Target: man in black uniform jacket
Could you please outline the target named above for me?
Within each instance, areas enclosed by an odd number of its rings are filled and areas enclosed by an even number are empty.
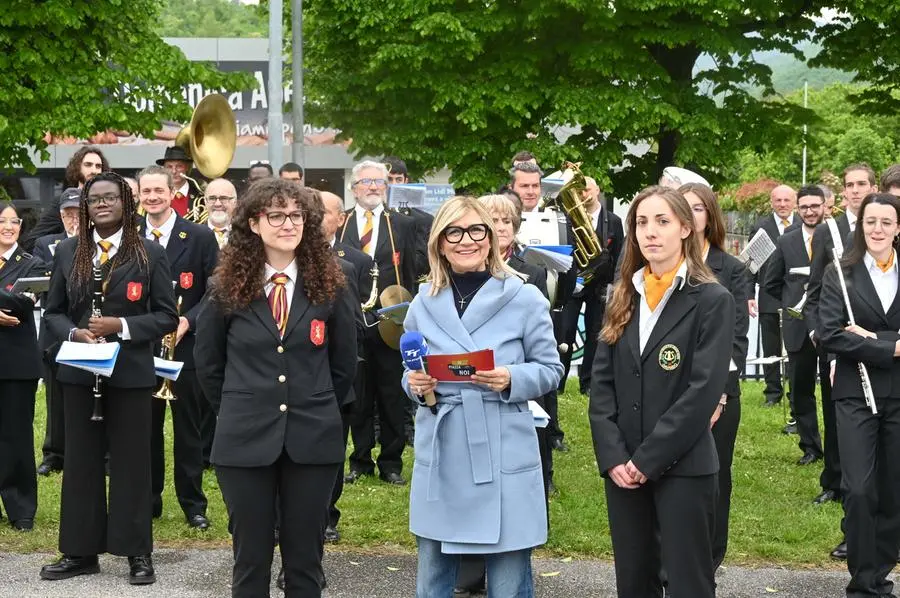
[[[402,453],[406,442],[404,426],[406,419],[408,401],[400,385],[403,368],[399,351],[386,345],[378,333],[377,327],[368,328],[366,336],[367,388],[363,396],[358,397],[351,428],[354,442],[354,450],[350,457],[350,470],[345,481],[351,483],[363,475],[373,475],[374,469],[371,452],[375,445],[374,411],[377,406],[379,416],[381,451],[378,461],[379,474],[382,480],[394,484],[406,484],[402,474]],[[358,204],[346,213],[346,220],[338,235],[338,241],[361,251],[374,259],[379,270],[378,285],[379,292],[392,285],[399,284],[413,294],[417,291],[416,274],[415,223],[411,218],[386,211],[384,205],[387,187],[387,173],[384,164],[365,160],[355,166],[352,173],[351,187]]]
[[[173,195],[173,180],[169,171],[159,166],[149,166],[138,174],[140,202],[147,216],[140,228],[140,235],[164,248],[170,265],[176,296],[182,299],[174,360],[184,362],[180,377],[171,384],[176,400],[171,403],[174,439],[174,481],[177,498],[189,525],[199,529],[206,529],[209,525],[206,515],[207,501],[202,488],[203,464],[203,441],[201,435],[202,404],[205,400],[194,367],[193,351],[197,318],[209,279],[217,263],[218,245],[215,235],[208,227],[190,222],[179,216],[171,207]],[[165,479],[164,425],[167,401],[156,399],[153,403],[152,459],[153,497],[152,511],[155,518],[162,514],[162,495]]]
[[[85,187],[79,221],[79,236],[57,245],[45,316],[52,335],[80,343],[96,343],[101,339],[122,343],[113,374],[99,383],[104,421],[93,421],[95,375],[67,366],[60,366],[58,377],[63,387],[66,435],[66,474],[63,478],[59,546],[62,558],[42,568],[40,577],[52,580],[99,572],[97,554],[104,552],[129,557],[131,584],[147,584],[156,581],[151,557],[152,541],[150,454],[151,398],[156,382],[152,351],[155,341],[178,327],[169,265],[162,247],[140,238],[134,225],[135,207],[131,189],[121,176],[106,172],[92,179]],[[102,294],[102,317],[91,316],[95,295]],[[109,452],[109,495],[107,503],[104,455]],[[94,283],[93,270],[100,270],[101,283]]]

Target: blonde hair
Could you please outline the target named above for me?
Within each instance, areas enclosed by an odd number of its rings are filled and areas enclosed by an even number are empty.
[[[666,201],[678,222],[689,229],[689,233],[682,241],[681,251],[687,268],[687,280],[689,284],[717,283],[717,279],[703,260],[701,243],[696,240],[695,235],[693,215],[689,204],[680,192],[671,188],[660,186],[651,186],[640,192],[632,202],[626,220],[626,233],[625,252],[622,260],[620,277],[614,288],[606,310],[606,315],[600,336],[600,340],[612,345],[620,339],[633,315],[634,306],[633,299],[636,292],[632,279],[635,272],[644,267],[647,263],[640,249],[636,231],[637,207],[645,200],[652,197],[658,197]]]
[[[503,279],[513,276],[521,278],[519,274],[508,266],[500,255],[496,234],[494,229],[492,216],[483,204],[475,198],[470,196],[455,196],[443,203],[435,216],[428,242],[428,256],[430,271],[427,280],[431,282],[430,295],[434,296],[450,284],[450,264],[440,251],[440,247],[444,231],[455,222],[463,217],[469,212],[474,212],[488,228],[489,251],[486,262],[487,268],[493,277]]]
[[[477,201],[481,202],[490,213],[496,212],[502,217],[507,217],[512,221],[514,232],[518,232],[521,225],[521,211],[511,199],[504,195],[492,194],[479,197]]]

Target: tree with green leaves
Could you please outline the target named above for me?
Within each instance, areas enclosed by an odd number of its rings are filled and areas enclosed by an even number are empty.
[[[457,186],[493,187],[517,149],[532,149],[546,166],[554,167],[564,160],[583,161],[587,172],[612,179],[614,193],[622,197],[657,179],[663,167],[675,164],[696,169],[718,184],[740,149],[759,151],[800,142],[800,129],[808,114],[795,103],[770,101],[753,96],[749,88],[763,89],[763,97],[773,96],[771,70],[754,59],[759,52],[778,51],[806,60],[795,44],[812,36],[823,4],[812,0],[769,0],[686,2],[682,0],[630,0],[611,2],[588,0],[492,0],[481,2],[459,0],[320,0],[308,3],[305,13],[306,109],[312,122],[339,127],[360,153],[401,155],[421,170],[450,166]],[[711,57],[712,67],[697,68],[700,55]],[[563,144],[557,143],[560,131],[567,131]],[[818,38],[827,47],[830,38]],[[824,59],[821,66],[836,66]]]
[[[185,121],[190,117],[190,109],[182,97],[182,85],[198,82],[205,87],[237,90],[250,84],[245,75],[225,75],[206,65],[188,61],[180,50],[165,43],[155,31],[161,8],[159,0],[108,0],[93,2],[72,2],[68,0],[5,0],[0,15],[0,138],[0,168],[22,167],[33,171],[32,151],[47,157],[48,136],[71,136],[83,139],[105,130],[123,130],[150,136],[163,120]],[[141,104],[153,106],[150,110],[138,109]]]
[[[164,37],[221,37],[260,38],[268,35],[268,21],[257,7],[228,0],[164,0],[162,9],[156,30],[157,34]]]

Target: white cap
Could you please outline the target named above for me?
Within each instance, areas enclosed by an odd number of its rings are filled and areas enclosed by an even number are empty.
[[[660,185],[678,189],[682,185],[690,183],[699,183],[711,187],[707,180],[698,174],[685,168],[671,166],[665,168],[659,182]]]

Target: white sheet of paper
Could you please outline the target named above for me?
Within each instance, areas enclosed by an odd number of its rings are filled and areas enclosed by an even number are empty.
[[[540,266],[556,272],[567,272],[571,269],[573,262],[573,257],[553,251],[529,246],[524,249],[522,257],[525,262]]]
[[[760,228],[738,257],[744,262],[753,273],[756,273],[775,250],[775,244],[764,229]]]
[[[112,375],[120,348],[119,343],[79,343],[64,340],[55,359],[58,363],[107,377]]]
[[[747,365],[766,365],[781,362],[786,360],[786,357],[778,356],[771,356],[767,357],[763,357],[748,359],[747,361]]]
[[[183,362],[167,360],[159,357],[154,357],[154,364],[156,375],[160,377],[174,381],[178,379],[183,367]]]
[[[729,368],[729,372],[733,371],[737,371],[738,368],[737,367],[735,363],[732,358],[732,360],[730,360]]]
[[[789,274],[792,274],[804,276],[810,276],[811,271],[810,266],[805,266],[803,267],[794,267],[789,269]]]
[[[528,400],[528,407],[532,414],[534,419],[534,426],[540,428],[544,428],[548,426],[550,419],[550,417],[544,409],[534,400]]]

